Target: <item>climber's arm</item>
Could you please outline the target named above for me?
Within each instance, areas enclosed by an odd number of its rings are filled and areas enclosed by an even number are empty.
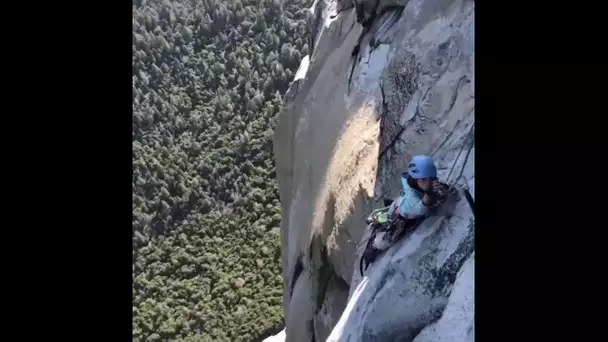
[[[422,198],[414,196],[410,196],[401,203],[399,207],[399,212],[401,216],[405,219],[415,219],[419,217],[427,215],[428,212],[431,207],[434,200],[431,196],[425,194]]]
[[[422,198],[421,202],[425,207],[429,207],[433,205],[435,203],[435,199],[434,196],[427,193],[426,192]]]

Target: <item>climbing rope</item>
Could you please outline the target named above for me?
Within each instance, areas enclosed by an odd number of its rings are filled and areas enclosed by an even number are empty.
[[[474,124],[473,124],[466,137],[465,141],[462,146],[454,162],[446,179],[446,183],[449,184],[449,180],[454,169],[457,163],[460,158],[460,156],[468,144],[467,143],[470,137],[471,137],[474,130]],[[461,176],[465,166],[468,161],[468,157],[472,148],[475,144],[470,144],[464,161],[461,170],[459,177],[457,177],[454,183],[455,184]],[[473,136],[473,140],[474,142],[474,138]]]
[[[465,178],[465,186],[457,186],[457,182],[462,178],[462,174],[464,173],[464,169],[468,161],[469,156],[474,145],[474,136],[472,134],[474,131],[474,123],[467,134],[467,135],[459,152],[455,160],[445,181],[444,186],[444,190],[439,193],[440,199],[437,204],[440,204],[445,202],[449,196],[458,191],[462,189],[465,193],[465,196],[470,207],[474,212],[474,205],[472,201],[470,193],[468,191],[468,185]],[[462,166],[458,175],[453,181],[450,181],[452,174],[459,160],[462,153],[467,146],[468,146],[467,152],[463,161]],[[469,144],[469,138],[473,137],[473,140]]]

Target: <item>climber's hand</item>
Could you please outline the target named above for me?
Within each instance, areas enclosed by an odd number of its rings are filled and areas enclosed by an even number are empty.
[[[438,180],[434,180],[432,183],[432,186],[433,192],[437,194],[442,192],[444,187],[442,183],[441,184]]]
[[[418,179],[417,182],[418,185],[423,192],[428,193],[433,190],[433,180],[430,178],[421,178],[423,179]]]

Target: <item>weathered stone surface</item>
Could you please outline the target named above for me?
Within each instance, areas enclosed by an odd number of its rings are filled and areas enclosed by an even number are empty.
[[[414,342],[456,341],[471,342],[475,341],[474,316],[474,254],[469,257],[462,267],[455,282],[446,307],[443,312],[442,317],[435,323],[427,327],[415,338]]]
[[[317,0],[311,8],[312,54],[304,59],[286,98],[284,107],[278,118],[275,140],[276,167],[283,213],[282,227],[286,332],[287,341],[432,341],[437,340],[472,341],[473,314],[472,275],[474,244],[473,215],[465,200],[459,196],[452,198],[432,217],[426,220],[416,231],[399,242],[373,264],[362,279],[358,273],[358,263],[367,234],[364,217],[386,197],[397,197],[400,188],[399,176],[413,154],[432,154],[438,166],[440,178],[454,184],[467,185],[474,191],[474,4],[472,0],[373,0],[339,1]]]

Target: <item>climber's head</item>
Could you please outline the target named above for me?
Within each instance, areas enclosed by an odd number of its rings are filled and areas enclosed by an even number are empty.
[[[422,155],[418,155],[413,157],[408,166],[408,173],[410,181],[408,181],[412,187],[415,183],[417,189],[428,189],[433,181],[437,179],[437,171],[433,161],[431,157]]]

